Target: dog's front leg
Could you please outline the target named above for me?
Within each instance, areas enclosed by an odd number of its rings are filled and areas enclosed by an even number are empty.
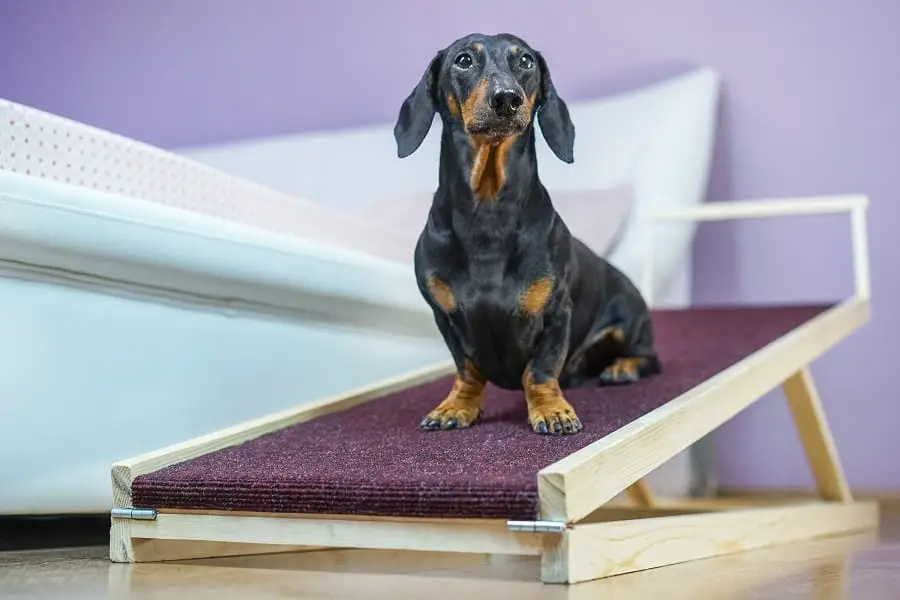
[[[435,321],[453,357],[457,369],[457,373],[452,387],[445,399],[424,418],[420,425],[422,429],[430,430],[466,428],[476,423],[483,414],[485,381],[473,363],[466,357],[446,315],[440,312],[435,312]]]
[[[571,308],[570,302],[566,301],[557,310],[545,316],[549,321],[539,338],[531,359],[523,372],[522,382],[527,402],[529,423],[533,430],[541,434],[572,434],[582,430],[583,426],[573,408],[563,396],[558,378],[567,354],[570,328]]]

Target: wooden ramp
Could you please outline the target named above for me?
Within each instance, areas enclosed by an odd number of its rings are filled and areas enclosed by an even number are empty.
[[[525,422],[525,400],[513,392],[489,389],[484,420],[470,429],[433,432],[419,430],[419,420],[448,392],[453,365],[448,363],[246,423],[114,464],[112,471],[114,502],[109,556],[113,562],[141,562],[338,547],[540,555],[543,582],[572,583],[794,541],[877,529],[878,513],[875,503],[853,501],[808,366],[869,319],[869,291],[865,229],[865,196],[711,204],[653,219],[698,221],[841,212],[850,213],[856,286],[854,296],[835,305],[717,308],[653,311],[664,373],[631,385],[611,388],[588,385],[565,392],[587,428],[580,434],[562,437],[534,435]],[[668,502],[653,498],[641,478],[780,385],[784,391],[817,482],[819,497],[803,502],[777,504],[719,500]],[[632,505],[615,507],[608,502],[625,490]]]

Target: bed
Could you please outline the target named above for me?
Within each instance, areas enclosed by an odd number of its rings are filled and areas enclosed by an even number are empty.
[[[366,386],[439,363],[448,356],[416,287],[408,260],[409,236],[434,184],[435,134],[410,160],[397,160],[388,123],[351,130],[317,132],[207,147],[164,150],[6,100],[0,100],[0,314],[4,331],[0,393],[8,399],[0,426],[0,455],[20,457],[0,466],[0,514],[48,514],[108,511],[110,504],[108,466],[114,461]],[[554,161],[541,143],[541,175],[573,221],[593,245],[639,282],[645,280],[643,217],[651,212],[691,208],[703,202],[715,130],[719,76],[704,68],[624,93],[570,104],[579,132],[574,166]],[[654,240],[658,259],[651,274],[655,307],[688,306],[693,220],[660,230]],[[688,448],[654,472],[648,482],[667,495],[690,495],[698,477]],[[346,155],[356,155],[365,177],[340,177],[335,165]],[[598,212],[593,200],[607,202],[609,219],[581,219],[579,215]],[[401,213],[376,210],[401,198]],[[372,223],[372,212],[391,215],[392,222]]]

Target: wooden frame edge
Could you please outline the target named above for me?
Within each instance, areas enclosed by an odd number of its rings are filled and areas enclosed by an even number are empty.
[[[554,539],[547,538],[542,558],[541,579],[546,583],[571,584],[686,562],[808,540],[877,530],[879,514],[877,502],[834,503],[814,502],[789,506],[723,511],[701,514],[671,516],[602,523],[576,524]]]
[[[477,553],[538,556],[541,552],[542,534],[510,531],[505,520],[449,519],[426,519],[321,515],[250,513],[227,513],[220,511],[183,511],[161,511],[154,520],[133,521],[130,533],[133,539],[180,541],[227,544],[265,544],[273,547],[314,548],[346,548]]]
[[[851,298],[811,319],[768,345],[662,406],[601,439],[539,471],[538,484],[542,519],[572,523],[584,517],[697,440],[715,429],[782,383],[851,333],[868,319],[869,300]]]
[[[761,504],[784,503],[815,499],[819,493],[816,488],[798,487],[775,487],[769,488],[724,486],[719,488],[715,501],[725,503],[732,503],[736,502]],[[881,489],[858,487],[851,487],[850,491],[854,500],[875,501],[886,511],[900,511],[900,490],[894,489]]]
[[[631,507],[600,509],[588,519],[555,532],[512,532],[503,520],[457,519],[433,519],[251,513],[230,513],[226,511],[160,511],[155,520],[133,521],[130,533],[136,552],[132,562],[171,561],[172,545],[180,545],[178,559],[343,548],[541,556],[541,580],[546,583],[571,584],[675,564],[826,537],[878,531],[879,504],[870,501],[840,502],[810,501],[763,507],[687,506],[666,505],[662,502],[655,508]]]

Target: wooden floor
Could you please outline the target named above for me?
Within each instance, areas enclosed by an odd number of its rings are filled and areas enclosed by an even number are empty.
[[[571,598],[753,599],[760,598],[784,600],[789,598],[878,600],[900,598],[900,511],[885,511],[880,534],[822,540],[679,565],[572,586],[548,586],[538,582],[539,566],[538,558],[372,551],[327,551],[156,564],[114,565],[107,561],[107,547],[97,547],[0,553],[0,598],[63,598],[71,600],[92,598],[231,599],[313,598],[450,600],[510,597],[517,600]]]

